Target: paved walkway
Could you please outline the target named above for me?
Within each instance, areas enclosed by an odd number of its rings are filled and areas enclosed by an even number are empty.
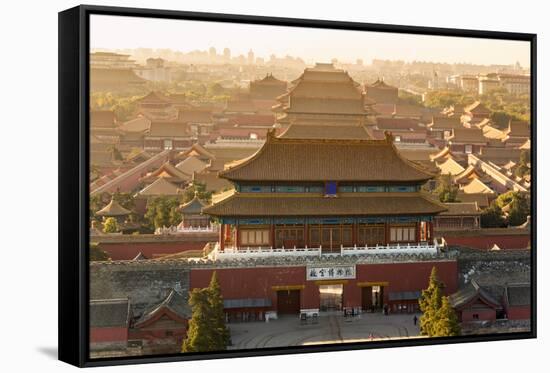
[[[326,314],[322,313],[317,324],[302,324],[297,316],[286,316],[267,322],[254,322],[229,324],[233,344],[230,349],[242,349],[289,346],[366,341],[373,340],[406,338],[419,336],[419,328],[413,324],[413,314],[406,314],[384,315],[380,313],[365,314],[352,318],[346,318],[338,314]]]

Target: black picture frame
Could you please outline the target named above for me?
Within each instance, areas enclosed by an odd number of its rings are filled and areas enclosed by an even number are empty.
[[[377,24],[351,22],[252,16],[163,10],[81,5],[59,13],[59,221],[59,335],[59,360],[81,367],[241,357],[396,347],[536,338],[537,322],[536,276],[537,272],[536,237],[537,217],[536,210],[537,194],[536,175],[537,63],[536,34]],[[531,189],[531,248],[531,332],[456,337],[432,339],[389,341],[301,347],[288,347],[220,352],[98,359],[89,360],[88,300],[89,268],[86,248],[89,241],[88,214],[89,170],[89,21],[91,15],[110,15],[189,20],[331,29],[368,31],[524,41],[529,42],[531,47],[531,155],[533,183]]]

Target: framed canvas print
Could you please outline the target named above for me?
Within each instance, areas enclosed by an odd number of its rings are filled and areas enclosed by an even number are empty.
[[[81,6],[59,13],[59,357],[77,366],[88,366],[360,349],[528,338],[536,337],[536,203],[536,35],[526,34],[124,8]]]

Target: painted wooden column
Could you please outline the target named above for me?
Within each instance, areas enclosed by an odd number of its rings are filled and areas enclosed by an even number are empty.
[[[427,224],[429,224],[429,236],[428,241],[433,241],[433,221],[431,221]]]
[[[219,236],[220,246],[220,250],[223,251],[224,251],[225,243],[225,225],[223,222],[220,227]]]
[[[276,248],[275,243],[275,226],[273,222],[270,225],[270,239],[272,248]]]
[[[235,235],[236,233],[235,241],[235,245],[237,249],[240,249],[240,236],[239,223],[237,222],[235,226]]]
[[[305,220],[304,225],[304,246],[310,247],[309,246],[309,229],[307,220]]]
[[[357,223],[355,220],[352,224],[352,245],[357,245]]]

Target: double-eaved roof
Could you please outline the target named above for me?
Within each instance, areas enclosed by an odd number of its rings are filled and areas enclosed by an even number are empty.
[[[316,193],[287,193],[267,194],[253,193],[229,193],[226,198],[219,200],[213,205],[204,208],[202,212],[215,216],[341,216],[370,215],[374,216],[381,215],[417,215],[422,214],[431,215],[446,211],[445,206],[431,200],[419,193],[356,193],[342,194],[335,198],[328,198]]]
[[[255,154],[238,162],[234,162],[230,167],[220,172],[218,176],[235,181],[342,181],[382,182],[400,182],[419,183],[435,177],[430,172],[400,156],[393,144],[391,136],[383,140],[345,139],[305,139],[277,138],[271,130],[268,135],[265,143]]]

